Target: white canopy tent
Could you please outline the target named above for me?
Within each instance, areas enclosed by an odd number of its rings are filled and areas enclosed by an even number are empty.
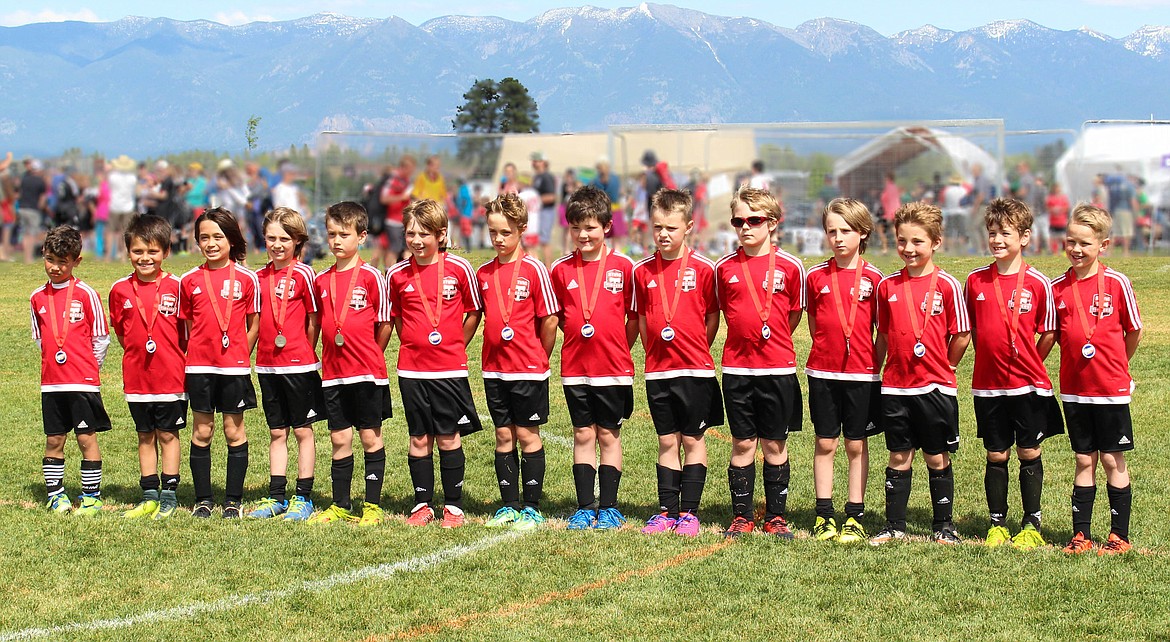
[[[834,163],[834,175],[841,193],[860,198],[871,190],[881,190],[885,173],[890,172],[920,155],[932,151],[946,155],[952,162],[955,171],[968,183],[973,179],[972,166],[981,165],[985,176],[997,184],[1001,174],[999,164],[993,156],[970,140],[958,134],[939,129],[922,126],[902,126],[893,129],[857,148]]]
[[[1146,181],[1146,192],[1155,207],[1170,205],[1170,123],[1121,124],[1104,124],[1086,127],[1075,144],[1066,151],[1056,163],[1056,180],[1061,183],[1071,202],[1089,201],[1095,175],[1124,173],[1139,177]]]

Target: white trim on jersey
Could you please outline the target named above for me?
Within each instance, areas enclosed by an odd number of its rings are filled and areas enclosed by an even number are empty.
[[[1106,267],[1105,273],[1107,278],[1111,278],[1117,281],[1121,284],[1123,293],[1128,311],[1135,329],[1139,329],[1143,328],[1131,283],[1125,275],[1110,268]]]
[[[578,377],[562,377],[562,386],[585,386],[598,387],[621,386],[629,386],[633,385],[633,376],[621,376],[599,377],[580,376]]]
[[[807,377],[843,381],[872,382],[877,382],[881,380],[880,374],[850,373],[846,373],[818,370],[805,367],[805,373]]]
[[[201,365],[186,365],[184,371],[188,374],[210,374],[233,375],[242,375],[249,376],[251,373],[251,366],[239,367],[230,367],[226,368],[222,367]]]
[[[306,308],[305,312],[308,314],[316,313],[319,311],[317,305],[316,296],[313,294],[316,274],[310,265],[303,262],[298,261],[294,269],[304,277],[309,288],[310,296],[308,298],[311,309]]]
[[[443,379],[468,378],[468,372],[466,369],[460,370],[438,371],[413,371],[400,369],[396,372],[400,378],[413,379]]]
[[[541,261],[529,254],[525,254],[522,260],[534,267],[538,275],[544,295],[544,304],[548,312],[548,316],[554,315],[561,310],[561,306],[554,292],[552,285],[550,272]]]
[[[72,384],[47,384],[41,386],[41,392],[100,392],[100,385]]]
[[[1130,395],[1118,396],[1081,396],[1069,394],[1062,394],[1060,397],[1062,402],[1068,402],[1092,405],[1123,405],[1131,403],[1132,399]]]
[[[885,395],[900,396],[911,396],[927,394],[936,391],[949,396],[957,396],[957,388],[934,383],[926,386],[911,388],[902,388],[888,387],[883,385],[881,389],[881,394]]]
[[[799,277],[799,302],[801,311],[807,309],[807,285],[806,281],[807,275],[802,261],[778,246],[773,246],[773,250],[777,257],[797,266]],[[739,254],[739,250],[735,251],[725,255],[716,261],[714,265],[716,272],[721,265],[732,260]],[[721,304],[720,281],[717,277],[715,281],[716,298]],[[750,259],[756,257],[747,257]]]
[[[972,395],[976,397],[989,398],[1012,396],[1020,396],[1033,393],[1039,396],[1046,397],[1052,397],[1054,393],[1051,389],[1040,388],[1031,385],[1008,389],[971,389]]]
[[[542,373],[508,373],[485,371],[481,372],[484,379],[492,379],[504,381],[540,381],[549,379],[551,376],[551,370],[546,370]]]
[[[715,378],[716,374],[714,370],[686,369],[676,369],[657,372],[649,372],[645,373],[645,380],[663,380],[684,377],[707,378]]]
[[[763,376],[786,375],[795,374],[797,369],[794,367],[770,368],[730,367],[724,366],[722,370],[723,374],[729,374],[741,376]]]
[[[964,292],[962,284],[953,276],[939,268],[939,276],[940,280],[945,280],[951,285],[954,311],[956,318],[956,333],[970,332],[971,328],[970,321],[964,298]]]
[[[34,290],[30,295],[29,299],[30,307],[31,334],[33,339],[38,345],[38,350],[40,347],[41,338],[42,339],[37,321],[37,312],[33,302],[34,297],[45,289],[44,284]]]
[[[380,270],[366,262],[362,262],[360,267],[363,271],[367,271],[374,276],[379,293],[380,303],[375,323],[388,323],[392,321],[390,314],[389,292],[386,285],[387,281]]]
[[[89,294],[91,312],[94,317],[93,323],[91,329],[91,334],[95,338],[106,336],[108,341],[109,330],[107,326],[107,322],[104,309],[99,294],[90,286],[79,280],[78,279],[76,288],[81,290]]]
[[[317,371],[321,370],[321,362],[310,364],[303,364],[291,366],[255,366],[255,372],[258,374],[296,374]]]
[[[1045,327],[1049,331],[1056,331],[1059,326],[1056,309],[1056,305],[1050,281],[1044,274],[1032,266],[1029,265],[1028,274],[1036,278],[1043,288],[1047,303],[1043,318],[1037,329],[1043,332]]]
[[[128,393],[124,394],[125,400],[129,403],[173,402],[176,401],[184,401],[188,400],[188,393],[182,393],[150,394],[134,394]]]
[[[332,379],[323,379],[321,384],[323,388],[357,383],[372,382],[378,385],[389,385],[389,379],[381,379],[369,374],[364,374],[351,377],[347,377]]]
[[[458,256],[453,255],[448,252],[443,255],[448,259],[453,262],[464,271],[466,278],[466,285],[469,289],[472,296],[473,305],[476,310],[483,310],[483,304],[480,295],[476,275],[476,271],[472,265],[468,260]]]

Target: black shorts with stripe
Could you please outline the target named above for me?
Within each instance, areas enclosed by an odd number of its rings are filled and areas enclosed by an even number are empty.
[[[1002,452],[1010,449],[1013,445],[1023,448],[1037,448],[1045,438],[1064,433],[1064,424],[1059,406],[1054,396],[1030,392],[1022,395],[998,396],[991,397],[979,396],[974,397],[974,409],[977,425],[977,436],[983,440],[986,450],[990,452]]]
[[[723,394],[729,428],[733,437],[737,439],[765,439],[777,441],[787,440],[789,433],[801,431],[803,419],[803,402],[799,383],[795,374],[773,375],[741,375],[724,373],[723,378]]]
[[[1083,454],[1098,452],[1123,452],[1134,449],[1134,439],[1131,414],[1129,404],[1090,404],[1067,401],[1063,403],[1069,438],[1073,452]]]
[[[646,379],[646,385],[648,405],[657,435],[680,433],[685,436],[701,437],[707,428],[724,424],[723,401],[718,381],[713,377],[701,377],[682,376],[664,379]]]
[[[381,384],[371,381],[358,382],[321,387],[328,421],[328,426],[331,431],[344,430],[349,428],[368,429],[379,429],[385,419],[392,417],[392,403],[388,384]]]
[[[593,426],[617,431],[632,414],[634,405],[633,385],[592,386],[588,385],[567,385],[563,387],[571,422],[574,428],[581,428]]]
[[[137,433],[150,433],[156,431],[176,432],[187,426],[188,400],[179,400],[127,402]]]
[[[817,437],[831,439],[842,436],[848,440],[862,440],[882,432],[880,381],[851,381],[808,376],[810,417]]]
[[[73,432],[77,434],[89,434],[111,430],[111,421],[104,407],[100,392],[60,391],[59,392],[41,392],[43,426],[45,435],[50,436],[63,435]]]
[[[549,411],[549,391],[548,380],[507,380],[484,377],[484,387],[487,406],[495,427],[511,426],[536,427],[548,423]]]
[[[307,426],[317,421],[326,419],[326,409],[319,371],[314,370],[306,372],[273,374],[265,373],[258,375],[262,404],[267,424],[270,429]]]
[[[194,412],[210,414],[220,413],[227,414],[238,414],[258,406],[254,387],[250,376],[212,373],[187,373],[185,377],[185,386],[188,393],[190,409]]]
[[[399,377],[399,383],[410,436],[461,435],[465,436],[483,430],[472,396],[468,379],[464,377],[436,379],[417,379]]]
[[[881,394],[882,418],[887,448],[891,452],[904,452],[918,449],[928,454],[954,453],[959,449],[959,438],[958,406],[956,397],[936,390],[927,393],[912,395]]]

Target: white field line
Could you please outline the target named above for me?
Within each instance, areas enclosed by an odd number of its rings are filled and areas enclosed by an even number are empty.
[[[541,440],[551,442],[565,448],[572,450],[574,446],[574,441],[570,438],[555,434],[547,430],[541,430]],[[489,429],[494,425],[492,420],[489,415],[480,414],[479,417],[482,425]]]
[[[396,562],[373,565],[337,573],[318,580],[307,580],[289,588],[234,595],[210,602],[200,602],[123,617],[70,623],[49,627],[36,627],[0,633],[0,642],[35,639],[53,635],[119,629],[150,623],[160,623],[197,616],[228,611],[252,605],[273,603],[299,594],[324,592],[336,587],[348,585],[367,580],[386,580],[398,574],[422,572],[442,564],[489,548],[516,537],[522,533],[510,532],[481,539],[473,543],[446,548],[433,553]]]

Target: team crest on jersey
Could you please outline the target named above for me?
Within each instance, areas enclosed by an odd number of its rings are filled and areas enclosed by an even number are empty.
[[[1112,303],[1112,295],[1108,293],[1104,294],[1104,303],[1102,311],[1099,315],[1098,310],[1098,301],[1097,294],[1093,295],[1092,303],[1090,306],[1090,315],[1097,317],[1104,317],[1111,316],[1114,312],[1114,307]]]
[[[934,293],[933,305],[930,314],[933,316],[937,316],[943,314],[944,306],[944,298],[942,292],[935,291]],[[928,292],[924,297],[923,303],[920,305],[920,309],[924,312],[926,311],[926,298],[929,294]]]
[[[603,286],[606,290],[614,294],[621,292],[624,287],[624,278],[621,270],[616,269],[606,270]]]
[[[874,287],[872,280],[867,277],[862,277],[858,289],[860,292],[857,297],[858,302],[868,300],[873,295]],[[850,294],[854,294],[851,287]]]
[[[521,302],[527,300],[530,294],[530,282],[527,278],[519,277],[516,282],[516,286],[514,294],[514,301]]]
[[[221,286],[220,295],[222,299],[229,299],[229,290],[231,300],[240,300],[242,297],[242,286],[240,281],[234,280],[225,280]]]
[[[772,285],[772,293],[780,293],[785,291],[786,282],[784,273],[778,270],[773,272]],[[767,280],[765,279],[761,284],[761,289],[767,289]]]
[[[290,299],[296,296],[294,280],[290,277],[284,277],[276,284],[275,293],[275,297],[278,299]]]
[[[683,271],[681,289],[683,292],[692,291],[697,288],[697,273],[694,268],[688,268]]]
[[[1027,313],[1031,311],[1033,306],[1033,293],[1025,287],[1020,294],[1020,310],[1021,314]],[[1016,294],[1015,290],[1013,290],[1006,304],[1009,310],[1014,310],[1014,303]]]
[[[451,276],[445,276],[443,280],[442,291],[442,299],[449,301],[455,299],[458,294],[458,279]]]
[[[367,289],[361,286],[355,286],[352,293],[349,305],[352,310],[359,311],[369,306]]]
[[[165,316],[172,317],[177,315],[179,304],[178,298],[175,294],[168,293],[161,295],[157,311]]]
[[[69,322],[72,323],[76,323],[84,320],[85,316],[83,307],[81,301],[75,299],[70,301]]]

